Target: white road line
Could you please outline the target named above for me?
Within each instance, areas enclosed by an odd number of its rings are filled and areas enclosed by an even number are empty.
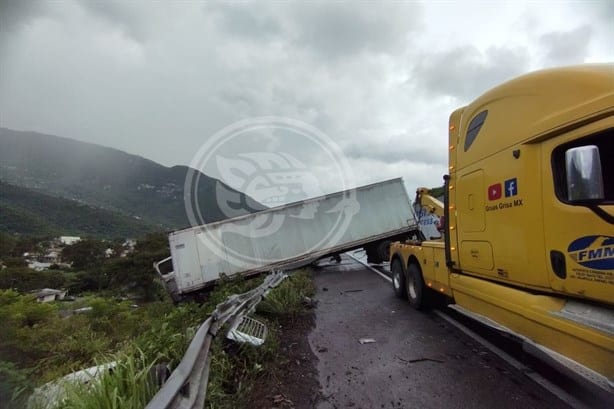
[[[357,258],[352,254],[350,253],[345,253],[347,254],[353,259],[364,266],[370,270],[374,272],[390,283],[392,283],[392,279],[371,266],[367,263]]]
[[[575,409],[588,409],[586,405],[568,393],[516,359],[459,322],[446,314],[438,310],[434,310],[434,313],[488,349],[493,353],[502,359],[548,391],[565,403]]]
[[[441,311],[435,310],[435,314],[456,327],[464,333],[478,342],[529,378],[557,397],[562,401],[573,408],[578,409],[588,409],[586,405],[556,385],[552,383],[516,359],[468,328]],[[347,255],[370,270],[374,272],[387,281],[392,283],[392,279],[371,266],[367,263],[359,259],[352,254],[348,252]]]

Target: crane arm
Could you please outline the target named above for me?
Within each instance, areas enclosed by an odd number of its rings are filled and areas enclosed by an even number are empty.
[[[444,206],[442,202],[436,198],[430,195],[430,189],[422,187],[417,189],[416,194],[416,201],[422,208],[427,209],[429,213],[434,214],[441,218],[444,214]]]

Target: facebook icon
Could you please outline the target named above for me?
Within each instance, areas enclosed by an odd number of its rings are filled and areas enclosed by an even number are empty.
[[[513,177],[513,179],[506,180],[504,183],[505,191],[505,197],[509,197],[517,195],[518,191],[517,183],[517,179]]]

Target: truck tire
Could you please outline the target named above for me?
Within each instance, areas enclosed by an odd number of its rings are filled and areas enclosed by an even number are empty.
[[[406,289],[407,297],[411,305],[417,310],[421,310],[427,307],[427,299],[428,295],[425,287],[424,282],[420,268],[416,263],[410,263],[407,269],[406,284]]]
[[[393,289],[397,297],[403,299],[407,299],[407,291],[405,275],[402,265],[399,259],[395,258],[392,262],[391,266],[392,280]]]

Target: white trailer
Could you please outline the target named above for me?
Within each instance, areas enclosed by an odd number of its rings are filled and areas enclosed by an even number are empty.
[[[322,257],[336,255],[353,249],[364,248],[371,262],[387,261],[387,249],[390,241],[403,239],[418,230],[416,219],[402,179],[398,178],[305,200],[217,222],[176,231],[169,234],[171,256],[153,265],[163,279],[168,290],[175,300],[208,287],[223,275],[250,275],[278,268],[292,268],[308,264]]]

